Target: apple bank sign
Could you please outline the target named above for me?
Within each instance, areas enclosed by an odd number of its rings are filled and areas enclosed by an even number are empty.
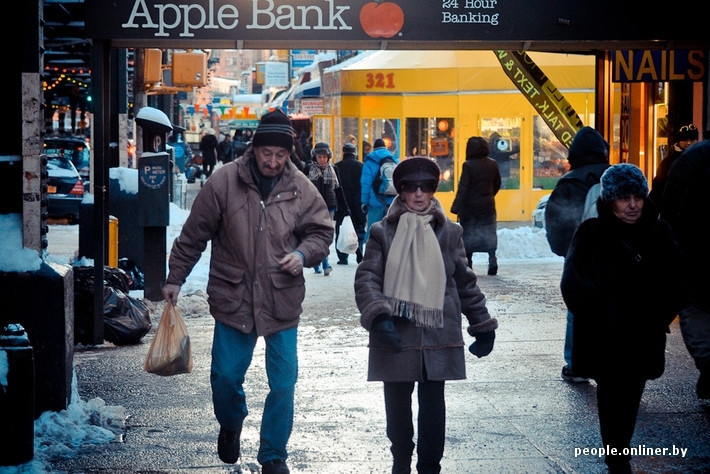
[[[243,22],[245,30],[268,30],[274,28],[278,30],[349,30],[353,28],[343,19],[343,14],[352,8],[347,5],[336,5],[336,0],[324,0],[322,5],[297,6],[293,5],[276,5],[273,0],[252,0],[250,16],[241,19],[238,5],[230,3],[219,4],[214,0],[201,3],[155,3],[149,8],[146,0],[135,0],[128,20],[122,24],[122,28],[140,28],[152,30],[156,37],[169,37],[173,35],[186,38],[195,37],[195,31],[215,29],[234,30]]]
[[[305,0],[85,0],[86,18],[92,20],[86,22],[87,36],[94,39],[111,39],[125,45],[130,38],[136,46],[171,46],[170,40],[187,40],[199,42],[203,40],[235,41],[244,40],[281,40],[292,44],[301,40],[334,41],[380,40],[399,41],[410,41],[452,39],[469,39],[476,35],[492,40],[506,25],[506,16],[498,0]],[[514,6],[523,0],[506,0]],[[511,9],[506,2],[505,9]]]

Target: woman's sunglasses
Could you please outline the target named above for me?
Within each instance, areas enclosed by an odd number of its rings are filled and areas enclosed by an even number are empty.
[[[690,131],[694,131],[696,130],[696,126],[693,124],[689,124],[691,125],[688,125],[680,127],[679,131],[682,133]]]
[[[401,188],[403,192],[413,193],[420,189],[425,193],[434,193],[438,187],[437,183],[429,181],[423,182],[407,182],[403,183]]]

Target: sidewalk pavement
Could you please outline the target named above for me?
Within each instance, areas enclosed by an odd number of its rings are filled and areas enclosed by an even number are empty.
[[[559,290],[562,259],[527,261],[521,260],[499,261],[499,276],[479,275],[479,284],[487,297],[489,310],[499,321],[495,348],[489,357],[478,359],[467,353],[467,380],[447,383],[447,437],[442,473],[606,473],[602,457],[575,453],[580,449],[598,450],[601,446],[596,409],[596,388],[594,384],[570,385],[560,379],[566,312]],[[79,394],[85,401],[99,396],[109,405],[124,406],[128,415],[125,435],[114,443],[97,446],[53,465],[57,472],[82,473],[189,473],[260,472],[256,458],[262,407],[267,390],[262,339],[259,343],[245,385],[250,412],[242,434],[242,461],[236,465],[221,464],[215,449],[219,427],[213,416],[209,380],[212,319],[207,313],[203,294],[181,295],[181,299],[202,302],[203,311],[185,313],[193,347],[194,364],[193,373],[164,378],[143,372],[142,365],[163,307],[162,303],[152,304],[153,328],[140,345],[119,347],[109,344],[76,350],[75,361]],[[382,383],[366,382],[367,334],[360,326],[352,285],[356,266],[352,256],[350,266],[336,265],[328,278],[306,269],[307,293],[299,335],[299,376],[293,433],[289,443],[288,464],[292,473],[330,474],[391,472],[391,457],[385,431]],[[647,450],[631,460],[635,473],[710,472],[710,405],[695,398],[697,372],[684,346],[676,320],[668,338],[666,372],[660,379],[648,382],[642,401],[633,443]],[[649,454],[660,447],[671,450],[667,455]],[[672,450],[687,449],[685,458]]]

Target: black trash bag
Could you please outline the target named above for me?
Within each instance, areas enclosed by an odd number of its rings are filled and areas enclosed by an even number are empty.
[[[118,262],[119,268],[123,270],[127,275],[130,281],[130,290],[144,290],[144,274],[134,261],[126,258],[121,258]]]
[[[151,327],[150,311],[144,303],[113,287],[107,285],[104,289],[104,339],[117,345],[127,345],[140,343],[142,338],[150,331]]]
[[[108,266],[104,266],[104,286],[108,286],[121,291],[127,294],[130,290],[131,283],[130,278],[123,269]]]
[[[74,286],[74,344],[102,344],[104,339],[95,340],[94,321],[94,266],[73,266]],[[108,266],[104,266],[104,275],[103,288],[114,288],[126,294],[130,292],[130,282],[126,273],[121,269]]]

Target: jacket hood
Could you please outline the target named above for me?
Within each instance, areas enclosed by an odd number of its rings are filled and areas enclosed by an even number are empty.
[[[489,144],[487,140],[481,137],[470,137],[467,143],[466,150],[466,159],[481,158],[486,158],[489,154]]]
[[[396,158],[391,154],[387,148],[383,147],[373,149],[367,156],[367,158],[372,160],[379,164],[383,158],[387,157],[391,157],[395,159],[395,162],[397,162]]]
[[[584,165],[596,163],[608,163],[609,145],[599,132],[589,126],[585,126],[577,132],[569,149],[568,160],[571,170]]]

